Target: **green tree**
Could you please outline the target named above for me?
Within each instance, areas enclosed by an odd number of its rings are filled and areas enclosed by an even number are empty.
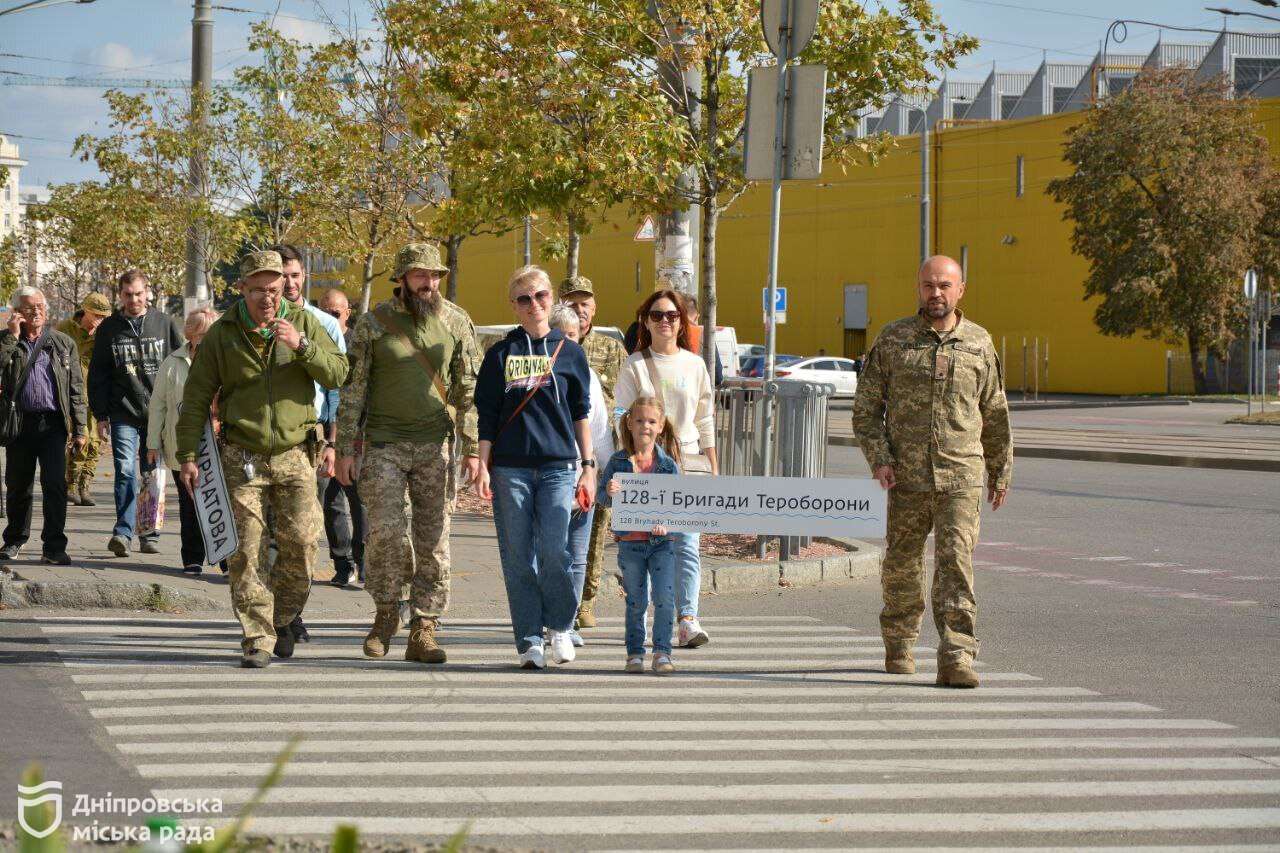
[[[1090,262],[1084,286],[1086,298],[1098,297],[1094,321],[1103,334],[1126,337],[1141,333],[1152,339],[1185,339],[1192,358],[1196,391],[1205,390],[1204,352],[1224,353],[1246,322],[1247,312],[1240,281],[1247,268],[1258,267],[1269,281],[1277,270],[1277,233],[1269,232],[1268,217],[1280,188],[1268,146],[1247,103],[1230,99],[1224,80],[1198,81],[1183,70],[1144,71],[1127,90],[1087,113],[1083,121],[1069,132],[1063,154],[1073,173],[1048,183],[1047,192],[1065,206],[1064,218],[1072,222],[1072,249]]]

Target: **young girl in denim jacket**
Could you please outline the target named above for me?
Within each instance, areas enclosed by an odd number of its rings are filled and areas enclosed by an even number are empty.
[[[674,673],[671,657],[675,607],[675,548],[665,528],[659,524],[649,532],[629,532],[617,534],[619,566],[622,572],[626,601],[626,673],[642,673],[644,668],[645,613],[651,584],[654,604],[652,671],[659,676]],[[622,448],[612,455],[599,481],[598,503],[610,507],[612,499],[622,488],[613,475],[629,473],[658,474],[679,474],[679,442],[660,400],[653,397],[637,397],[620,420],[619,427]]]

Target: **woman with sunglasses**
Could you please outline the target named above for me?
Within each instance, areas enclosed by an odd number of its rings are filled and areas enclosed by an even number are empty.
[[[596,470],[589,425],[590,373],[584,350],[549,324],[553,300],[550,279],[540,267],[527,266],[517,270],[509,281],[509,296],[519,325],[485,352],[474,396],[478,418],[480,467],[473,485],[476,495],[493,501],[495,525],[517,652],[523,669],[545,668],[543,628],[547,629],[551,661],[565,664],[576,657],[570,634],[578,606],[567,548],[571,510],[577,494],[586,496],[587,506],[595,492]]]
[[[690,318],[686,300],[676,291],[663,289],[653,292],[638,309],[640,325],[636,350],[627,360],[616,383],[616,406],[623,411],[639,396],[652,396],[660,398],[681,444],[682,473],[712,475],[719,473],[714,440],[714,387],[703,360],[691,350],[689,338]],[[700,534],[695,532],[676,533],[676,603],[678,616],[677,645],[691,649],[709,642],[709,637],[698,621],[698,601],[700,585]]]

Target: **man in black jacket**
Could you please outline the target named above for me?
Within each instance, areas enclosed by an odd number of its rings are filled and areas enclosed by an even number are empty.
[[[0,332],[0,385],[7,400],[13,402],[22,422],[17,437],[8,444],[6,482],[9,524],[4,528],[0,560],[14,559],[29,539],[36,468],[40,469],[43,517],[42,540],[42,562],[64,565],[70,564],[65,533],[67,487],[65,479],[66,453],[69,436],[78,451],[85,445],[87,434],[84,382],[76,344],[71,338],[47,325],[48,307],[41,290],[24,286],[15,292],[7,330]]]
[[[119,309],[100,324],[95,336],[94,350],[89,369],[89,406],[98,421],[100,437],[111,441],[114,470],[114,499],[117,517],[107,548],[118,557],[127,556],[134,532],[139,485],[138,468],[145,474],[155,467],[147,463],[145,452],[149,402],[155,377],[163,360],[183,343],[177,324],[172,317],[149,305],[150,289],[146,276],[138,270],[130,270],[121,275],[118,285]],[[157,553],[157,534],[153,532],[141,538],[140,549],[143,553]]]

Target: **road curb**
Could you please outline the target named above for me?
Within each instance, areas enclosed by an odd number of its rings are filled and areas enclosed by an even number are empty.
[[[1044,402],[1024,401],[1008,401],[1010,411],[1035,411],[1124,407],[1181,406],[1189,406],[1193,402],[1188,399],[1177,399],[1175,400],[1119,400],[1097,401],[1048,401]]]
[[[855,550],[837,556],[803,560],[733,563],[729,564],[704,564],[700,582],[700,592],[704,594],[725,594],[734,592],[775,590],[782,587],[807,587],[830,583],[848,582],[878,576],[882,552],[880,547],[860,540],[846,539],[839,542]],[[601,581],[606,591],[612,594],[623,595],[621,578],[616,570],[609,570]]]
[[[1239,470],[1269,472],[1280,472],[1280,460],[1193,456],[1122,451],[1045,447],[1027,447],[1014,445],[1014,457],[1097,462],[1228,470]],[[859,443],[853,437],[839,436],[828,436],[828,445],[849,447],[860,447]]]
[[[87,582],[54,581],[48,582],[28,581],[13,573],[0,571],[0,606],[6,609],[49,608],[76,609],[145,610],[159,612],[217,611],[225,608],[208,597],[157,583]]]

